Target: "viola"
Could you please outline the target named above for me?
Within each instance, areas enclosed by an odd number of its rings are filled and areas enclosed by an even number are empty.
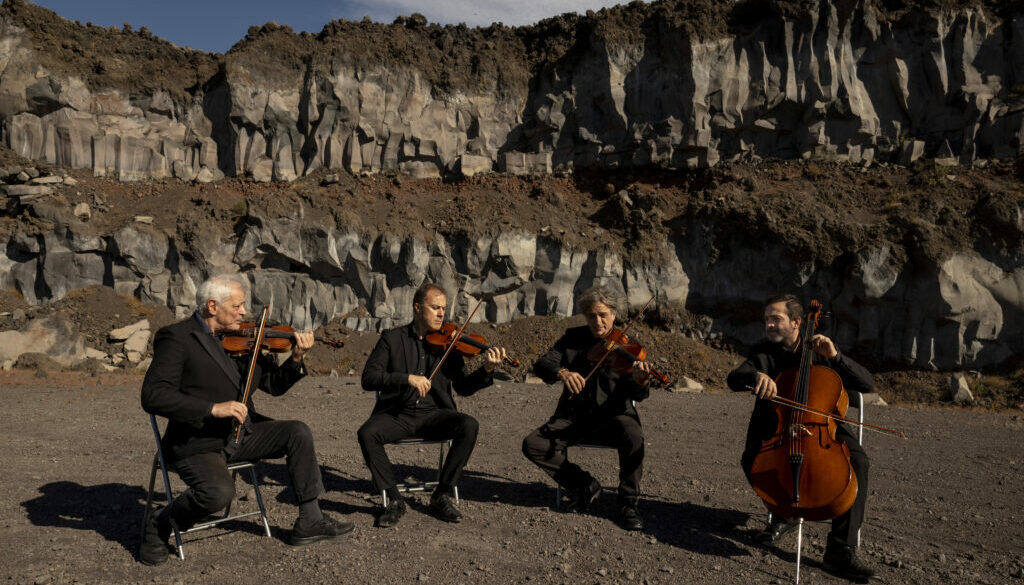
[[[815,300],[811,302],[801,335],[803,343],[800,366],[780,373],[775,380],[781,401],[772,401],[778,425],[772,435],[763,441],[752,465],[749,480],[754,490],[772,513],[785,518],[800,518],[814,521],[827,520],[840,516],[851,508],[857,495],[858,485],[850,460],[849,447],[836,438],[837,418],[844,417],[850,400],[839,376],[832,368],[813,364],[810,343],[821,313],[821,303]]]
[[[222,346],[229,355],[242,355],[252,352],[258,326],[254,323],[242,322],[239,330],[226,332],[222,340]],[[291,350],[295,339],[295,328],[283,325],[276,325],[264,327],[260,349],[278,353],[286,352]],[[345,341],[328,337],[318,336],[314,340],[334,348],[341,348]]]
[[[439,330],[425,334],[424,339],[429,347],[437,351],[448,351],[452,349],[467,357],[473,357],[491,348],[484,337],[480,335],[468,333],[464,331],[459,336],[459,326],[452,323],[444,323]],[[505,355],[504,361],[514,367],[520,366],[520,361]]]
[[[587,355],[589,361],[596,364],[603,363],[620,376],[632,373],[633,365],[636,361],[645,361],[647,353],[643,346],[630,340],[622,330],[612,329],[604,338],[589,349]],[[650,375],[664,385],[670,385],[669,378],[652,367],[649,371]]]

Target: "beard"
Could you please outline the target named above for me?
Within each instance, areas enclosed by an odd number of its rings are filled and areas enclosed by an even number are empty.
[[[778,343],[782,342],[785,338],[785,334],[775,331],[777,332],[767,332],[766,336],[768,340],[774,343]]]

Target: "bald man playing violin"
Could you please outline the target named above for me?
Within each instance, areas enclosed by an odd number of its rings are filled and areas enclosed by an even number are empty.
[[[146,527],[138,558],[145,564],[154,565],[166,561],[172,523],[183,532],[202,519],[228,506],[234,495],[234,479],[225,465],[235,462],[284,457],[300,512],[290,536],[290,545],[303,545],[344,534],[354,529],[351,523],[340,523],[323,515],[317,501],[324,491],[310,428],[300,421],[276,421],[254,412],[251,397],[247,405],[241,402],[251,356],[232,360],[224,350],[218,336],[238,330],[246,311],[246,294],[241,282],[230,276],[216,276],[202,283],[197,290],[197,310],[191,317],[158,330],[154,340],[154,355],[141,389],[141,403],[146,412],[169,419],[161,444],[166,458],[189,488],[157,514],[153,514]],[[270,356],[259,355],[252,383],[273,396],[284,394],[306,373],[302,355],[313,345],[313,333],[296,333],[291,355],[280,365]],[[240,440],[235,442],[235,426],[242,425]]]
[[[415,292],[413,299],[413,320],[410,324],[384,331],[367,360],[361,379],[363,390],[378,392],[378,398],[370,417],[357,433],[365,462],[370,471],[375,489],[387,494],[387,504],[377,519],[377,526],[384,527],[396,525],[408,508],[399,492],[384,445],[411,437],[433,440],[451,440],[452,444],[442,466],[438,484],[430,499],[429,510],[434,516],[447,522],[459,522],[463,517],[448,494],[457,483],[474,447],[478,431],[478,423],[472,416],[457,411],[452,392],[467,397],[493,383],[492,371],[507,357],[504,348],[492,347],[485,351],[483,365],[467,375],[463,356],[453,350],[442,363],[443,350],[430,347],[424,338],[442,328],[447,307],[446,295],[439,286],[426,282]]]
[[[767,340],[754,346],[747,360],[728,375],[728,385],[732,390],[752,392],[758,397],[750,419],[741,466],[749,478],[754,459],[761,447],[763,441],[772,436],[777,428],[775,411],[769,399],[779,394],[774,379],[785,370],[799,367],[801,352],[801,325],[803,321],[803,307],[795,295],[785,294],[771,297],[765,302],[764,319]],[[826,570],[853,580],[869,580],[875,571],[857,559],[858,533],[863,521],[868,490],[868,456],[849,427],[841,423],[837,427],[836,437],[849,447],[851,464],[857,479],[858,491],[853,505],[847,513],[833,519],[823,563]],[[831,339],[816,333],[809,341],[813,364],[830,367],[838,373],[848,394],[872,392],[874,379],[867,370],[839,351]],[[773,522],[761,536],[764,541],[775,544],[797,524],[782,518],[773,518]]]
[[[618,452],[620,469],[618,494],[619,522],[625,530],[644,530],[645,524],[638,508],[644,453],[643,431],[633,402],[649,397],[650,368],[646,362],[634,361],[631,373],[619,376],[606,365],[600,365],[589,379],[585,378],[594,366],[587,358],[588,351],[613,329],[617,314],[625,303],[620,295],[604,287],[594,287],[584,292],[576,302],[586,319],[586,326],[570,328],[535,365],[534,372],[547,383],[562,382],[563,392],[551,420],[523,439],[523,454],[566,490],[570,498],[565,508],[571,512],[585,510],[600,495],[601,487],[595,478],[567,459],[566,448],[577,443],[595,443],[615,448]]]

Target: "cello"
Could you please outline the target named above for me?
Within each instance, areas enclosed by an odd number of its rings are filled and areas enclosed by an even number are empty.
[[[836,437],[837,419],[843,419],[850,401],[838,373],[830,368],[812,363],[813,352],[810,343],[821,315],[821,302],[813,300],[802,327],[801,336],[802,350],[799,367],[784,371],[775,378],[779,400],[771,400],[777,423],[771,436],[763,440],[752,464],[749,479],[750,484],[772,514],[785,518],[797,518],[799,522],[796,580],[799,584],[800,552],[803,520],[819,521],[833,519],[850,510],[857,495],[858,485],[850,459],[850,449]]]

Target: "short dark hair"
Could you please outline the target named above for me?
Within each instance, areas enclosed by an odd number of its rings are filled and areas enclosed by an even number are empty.
[[[777,294],[770,297],[764,303],[765,308],[771,305],[783,302],[785,303],[788,316],[792,320],[799,318],[803,319],[804,311],[801,301],[794,295],[789,293],[784,294]]]
[[[415,291],[413,299],[413,305],[422,304],[425,300],[428,294],[432,291],[437,291],[443,295],[447,296],[444,290],[438,285],[428,281],[426,281]]]

